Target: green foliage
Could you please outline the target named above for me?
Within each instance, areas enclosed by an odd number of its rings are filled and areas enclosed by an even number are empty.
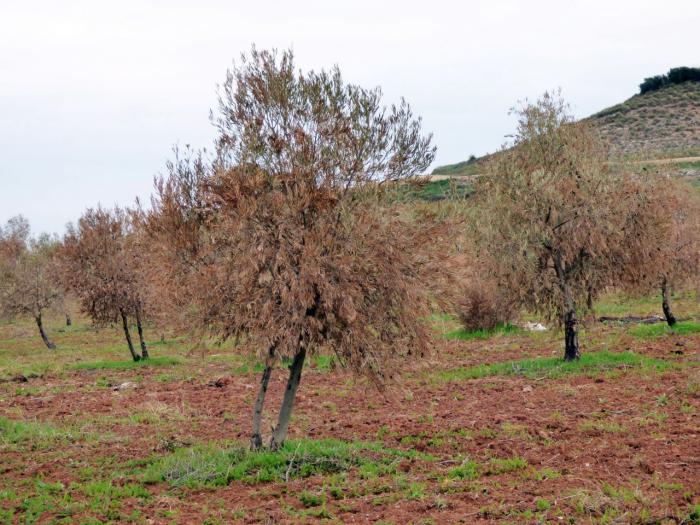
[[[669,327],[666,323],[648,324],[640,324],[628,330],[630,334],[640,338],[653,338],[671,334],[682,335],[687,335],[695,333],[700,333],[700,322],[694,321],[685,321],[676,323],[673,327]]]
[[[114,369],[135,369],[143,367],[156,366],[173,366],[181,363],[180,359],[172,357],[160,356],[162,357],[155,357],[145,360],[135,361],[131,360],[125,361],[100,361],[79,363],[73,366],[74,369],[81,370]]]
[[[519,375],[532,378],[544,376],[553,378],[560,377],[570,374],[582,374],[631,367],[640,368],[646,370],[662,371],[674,365],[664,361],[643,356],[628,352],[618,353],[607,351],[583,354],[579,360],[566,362],[560,358],[536,358],[468,367],[462,367],[440,372],[437,377],[443,381],[455,381],[502,375]]]
[[[154,462],[144,473],[144,481],[150,483],[165,481],[174,486],[200,487],[205,486],[222,486],[234,481],[241,481],[250,484],[310,476],[316,474],[331,474],[346,471],[354,467],[378,471],[397,457],[410,456],[414,454],[384,448],[379,444],[356,442],[350,443],[332,439],[286,441],[281,449],[274,451],[267,450],[252,451],[242,445],[224,449],[211,445],[205,445],[181,449]]]

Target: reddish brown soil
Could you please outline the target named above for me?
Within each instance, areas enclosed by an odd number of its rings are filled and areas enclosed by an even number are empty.
[[[352,470],[345,481],[346,498],[328,500],[328,512],[340,523],[417,523],[536,522],[529,511],[544,523],[591,522],[613,508],[621,524],[648,517],[648,523],[679,523],[689,506],[700,503],[700,394],[688,386],[700,380],[699,369],[693,364],[661,374],[645,374],[633,369],[606,375],[549,378],[496,377],[447,383],[432,379],[430,371],[535,356],[557,355],[559,341],[539,342],[524,336],[472,342],[438,341],[434,361],[386,393],[378,393],[370,384],[333,371],[306,369],[289,436],[384,442],[388,448],[416,449],[436,457],[436,461],[404,459],[399,467],[407,481],[425,484],[422,495],[413,500],[388,476],[364,481]],[[252,402],[257,386],[257,375],[232,375],[228,365],[208,363],[199,365],[195,359],[181,366],[189,367],[190,380],[161,381],[154,378],[164,370],[143,368],[137,371],[73,371],[62,376],[31,379],[26,385],[42,387],[38,395],[14,395],[17,383],[0,384],[0,415],[15,419],[36,420],[101,434],[98,438],[80,439],[54,451],[5,450],[2,454],[3,488],[39,474],[48,481],[60,481],[66,486],[77,481],[80,467],[116,465],[162,452],[169,445],[184,445],[222,439],[247,439]],[[289,482],[251,485],[235,483],[223,488],[204,490],[170,489],[165,483],[149,486],[153,499],[127,502],[127,507],[139,508],[144,523],[203,523],[206,518],[221,516],[222,523],[311,523],[322,519],[295,513],[304,509],[297,496],[304,490],[320,493],[327,485],[327,478],[319,476]],[[621,335],[614,348],[680,362],[698,362],[700,336],[666,337],[645,342]],[[491,458],[525,458],[530,467],[502,474],[483,473],[477,480],[445,480],[446,474],[466,456],[487,467]],[[264,428],[270,429],[273,411],[279,406],[285,379],[283,370],[276,370],[271,382]],[[140,378],[138,388],[121,391],[95,384],[104,375],[113,385]],[[617,497],[606,486],[636,491],[636,498]],[[153,420],[135,422],[127,418],[135,412],[152,414]],[[558,472],[557,479],[537,479],[543,468]],[[536,499],[546,499],[551,508],[537,511]],[[601,328],[596,337],[601,340],[614,328]],[[601,346],[591,342],[589,351]]]

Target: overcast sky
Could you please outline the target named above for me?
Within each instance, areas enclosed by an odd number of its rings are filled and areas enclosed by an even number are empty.
[[[259,47],[293,48],[300,68],[319,69],[338,64],[347,80],[367,87],[382,86],[388,103],[404,96],[424,119],[425,130],[433,132],[438,151],[435,165],[455,162],[496,150],[514,127],[507,110],[520,99],[536,97],[545,90],[561,87],[576,116],[585,116],[632,96],[643,78],[679,65],[697,66],[700,49],[700,4],[699,0],[633,1],[598,0],[380,1],[174,1],[0,1],[0,223],[21,212],[30,220],[34,231],[63,232],[66,222],[75,220],[88,205],[129,205],[137,195],[146,199],[151,192],[153,176],[161,171],[174,143],[209,146],[214,134],[207,115],[216,102],[216,87],[235,58],[255,44]]]

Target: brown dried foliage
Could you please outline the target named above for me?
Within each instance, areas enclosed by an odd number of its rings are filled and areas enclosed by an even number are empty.
[[[435,154],[406,103],[386,109],[380,104],[381,92],[344,84],[337,68],[329,72],[296,73],[291,52],[252,52],[227,76],[220,99],[216,153],[212,159],[188,151],[168,166],[169,175],[156,181],[157,194],[145,223],[153,241],[153,277],[166,289],[164,306],[187,307],[187,321],[222,338],[237,337],[265,363],[278,358],[293,359],[303,347],[310,353],[333,352],[338,363],[382,382],[406,357],[420,355],[429,339],[423,320],[429,311],[429,285],[438,267],[438,251],[429,249],[438,239],[443,227],[428,220],[416,220],[399,208],[388,205],[383,198],[383,182],[405,178],[425,170]]]
[[[658,290],[665,286],[679,289],[688,286],[697,285],[700,274],[700,197],[695,189],[683,181],[661,172],[648,171],[635,179],[628,201],[627,214],[622,230],[624,236],[620,247],[617,281],[624,290],[636,294],[643,294]]]
[[[132,243],[132,228],[129,216],[125,211],[117,207],[111,210],[98,207],[86,211],[80,218],[76,226],[70,224],[59,252],[60,274],[63,284],[78,298],[82,310],[97,324],[106,324],[116,322],[123,311],[127,315],[136,315],[137,310],[143,309],[141,285],[133,268],[135,259],[139,256]]]
[[[546,94],[534,104],[524,104],[516,111],[519,121],[513,144],[491,160],[485,175],[479,180],[480,218],[479,226],[481,243],[497,263],[498,285],[507,290],[524,306],[566,324],[567,358],[578,356],[576,312],[591,294],[593,299],[614,279],[622,234],[621,227],[627,215],[627,195],[631,179],[623,173],[612,170],[606,165],[606,155],[601,143],[586,123],[576,122],[567,112],[567,106],[557,94]]]

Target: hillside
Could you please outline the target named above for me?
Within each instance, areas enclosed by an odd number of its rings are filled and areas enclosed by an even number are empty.
[[[602,137],[610,144],[613,154],[626,156],[659,157],[667,157],[697,155],[700,151],[700,82],[687,81],[681,84],[672,85],[640,95],[636,95],[622,103],[603,110],[589,118],[599,129]]]
[[[586,119],[595,125],[600,131],[601,135],[610,145],[613,156],[652,158],[700,156],[700,82],[689,81],[678,84],[673,84],[642,94],[638,94],[621,103],[602,110]],[[479,163],[482,159],[473,160],[438,167],[433,170],[433,175],[459,176],[472,175],[478,172]]]

